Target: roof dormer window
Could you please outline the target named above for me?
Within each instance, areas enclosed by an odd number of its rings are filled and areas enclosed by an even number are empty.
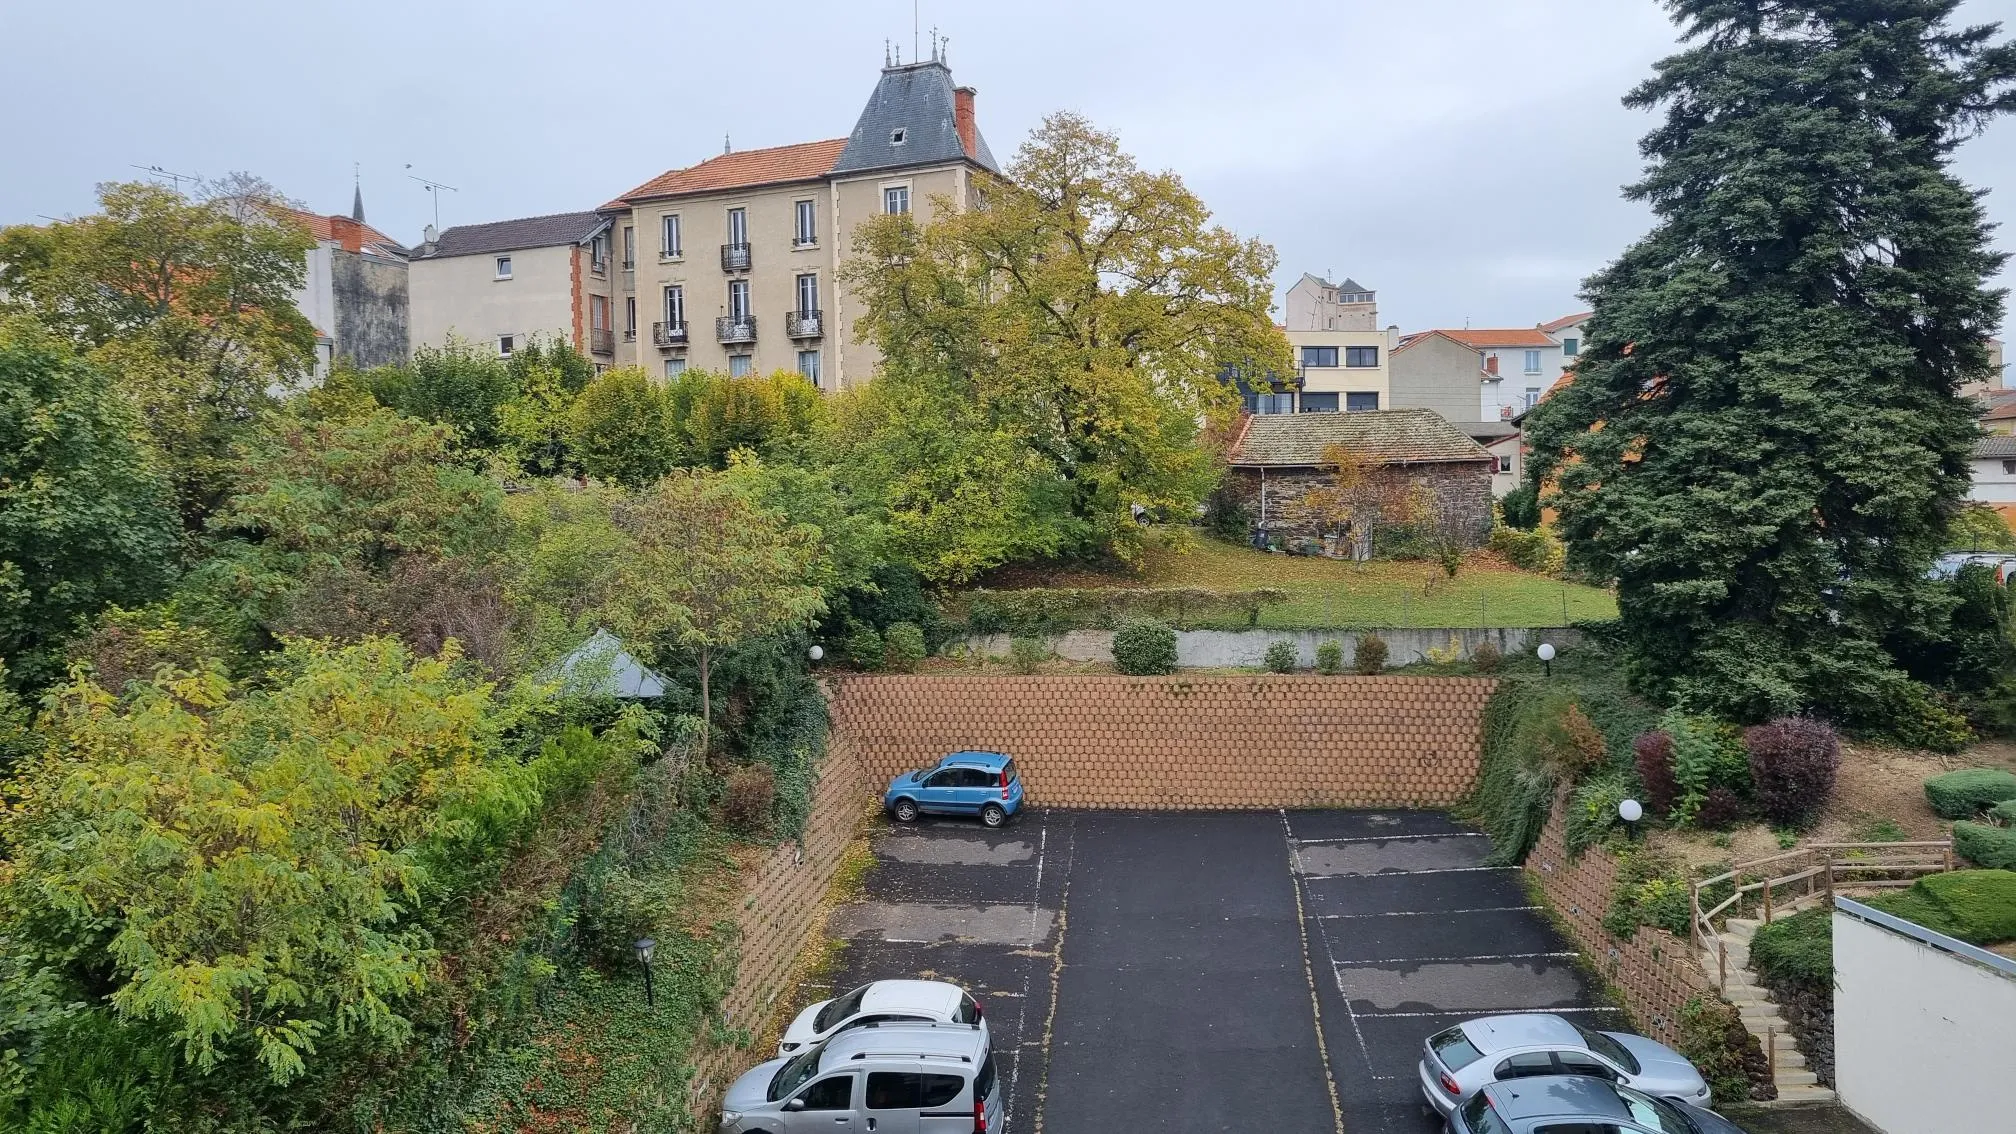
[[[893,145],[901,145],[905,143],[908,129],[901,127],[892,130],[890,136],[890,143]]]

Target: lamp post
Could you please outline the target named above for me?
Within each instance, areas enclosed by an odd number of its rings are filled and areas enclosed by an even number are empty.
[[[1643,818],[1643,806],[1635,799],[1627,798],[1619,802],[1617,810],[1618,816],[1626,825],[1627,839],[1636,842],[1639,832],[1638,822]]]
[[[1551,643],[1543,642],[1536,649],[1536,654],[1543,663],[1545,677],[1551,678],[1551,663],[1556,655],[1556,649]]]
[[[637,939],[633,947],[637,958],[643,968],[647,1007],[655,1007],[655,1000],[652,975],[652,961],[655,950],[655,939],[648,937]]]
[[[815,663],[821,660],[824,655],[823,647],[817,644],[813,644],[807,652],[808,659]]]

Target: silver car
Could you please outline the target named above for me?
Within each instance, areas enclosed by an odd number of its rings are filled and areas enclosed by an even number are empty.
[[[767,1061],[739,1077],[724,1094],[718,1129],[720,1134],[965,1134],[1002,1131],[1004,1102],[989,1037],[977,1024],[872,1022],[840,1032],[790,1057]]]
[[[1427,1038],[1418,1069],[1423,1100],[1446,1120],[1481,1088],[1491,1083],[1537,1076],[1574,1075],[1592,1076],[1662,1098],[1677,1098],[1702,1109],[1712,1105],[1711,1091],[1701,1074],[1683,1055],[1651,1039],[1626,1033],[1595,1031],[1554,1013],[1531,1013],[1485,1017],[1465,1022]]]

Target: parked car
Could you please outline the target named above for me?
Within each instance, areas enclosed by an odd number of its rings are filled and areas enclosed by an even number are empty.
[[[787,1057],[807,1046],[825,1041],[836,1033],[873,1022],[938,1022],[976,1024],[986,1031],[982,1004],[955,984],[937,981],[909,980],[881,980],[862,985],[840,996],[811,1005],[794,1018],[782,1035],[777,1054]]]
[[[1552,1132],[1603,1132],[1607,1134],[1743,1134],[1741,1128],[1707,1109],[1676,1099],[1664,1099],[1592,1076],[1553,1075],[1490,1083],[1470,1097],[1447,1121],[1451,1134],[1548,1134]]]
[[[805,1132],[865,1134],[870,1131],[936,1134],[1000,1131],[1003,1105],[988,1034],[976,1024],[878,1022],[846,1030],[793,1056],[764,1062],[738,1078],[725,1093],[719,1134],[801,1134]]]
[[[885,791],[885,808],[900,822],[911,822],[921,814],[973,815],[989,828],[999,827],[1019,810],[1023,796],[1023,788],[1012,757],[996,752],[966,751],[950,753],[931,769],[898,775]]]
[[[1595,1031],[1552,1013],[1528,1013],[1485,1017],[1464,1022],[1427,1038],[1418,1068],[1422,1094],[1427,1103],[1445,1119],[1485,1084],[1534,1076],[1586,1075],[1631,1087],[1662,1098],[1679,1098],[1699,1107],[1712,1105],[1711,1091],[1701,1074],[1683,1055],[1651,1039],[1631,1034]]]

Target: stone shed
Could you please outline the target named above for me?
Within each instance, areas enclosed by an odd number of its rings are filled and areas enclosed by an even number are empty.
[[[1416,408],[1380,411],[1254,415],[1243,420],[1229,455],[1228,487],[1247,510],[1258,543],[1305,539],[1324,541],[1330,554],[1368,554],[1373,524],[1407,522],[1407,501],[1433,498],[1432,524],[1465,546],[1478,546],[1487,540],[1492,524],[1494,458],[1485,448],[1433,410]],[[1361,483],[1340,493],[1335,470],[1323,457],[1335,445],[1355,454],[1365,469]],[[1349,497],[1352,507],[1339,507],[1339,496]],[[1341,518],[1344,510],[1356,513],[1358,521]]]

